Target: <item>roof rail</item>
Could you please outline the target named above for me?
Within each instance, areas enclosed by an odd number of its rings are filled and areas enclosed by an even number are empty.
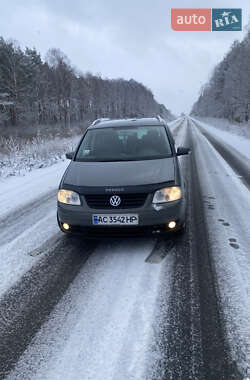
[[[101,122],[110,120],[110,118],[97,118],[99,119],[94,120],[91,125],[93,126]]]
[[[159,115],[158,116],[157,114],[156,119],[161,122],[165,122],[163,118]]]

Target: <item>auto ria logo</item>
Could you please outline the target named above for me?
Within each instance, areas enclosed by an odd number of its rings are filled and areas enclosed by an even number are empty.
[[[171,25],[173,30],[178,31],[242,31],[242,9],[238,8],[231,8],[229,9],[221,8],[173,8],[171,10]]]
[[[242,9],[234,9],[230,8],[232,9],[212,9],[212,31],[241,31],[242,29]]]

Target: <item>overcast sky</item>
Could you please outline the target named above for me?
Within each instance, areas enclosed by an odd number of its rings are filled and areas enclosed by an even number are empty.
[[[60,48],[69,58],[72,64],[83,72],[99,73],[104,77],[134,79],[141,82],[151,89],[157,101],[164,104],[176,114],[183,112],[189,112],[192,105],[197,98],[201,85],[207,81],[215,64],[221,60],[235,39],[242,39],[246,31],[240,32],[180,32],[172,31],[170,16],[171,7],[178,8],[243,8],[243,25],[248,24],[250,12],[250,0],[203,1],[179,0],[172,1],[162,0],[73,0],[69,1],[57,0],[12,0],[1,4],[1,36],[17,40],[22,47],[36,47],[41,54],[43,58],[49,48],[54,47]]]

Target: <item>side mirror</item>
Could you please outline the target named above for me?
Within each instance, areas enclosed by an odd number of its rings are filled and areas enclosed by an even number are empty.
[[[74,154],[74,152],[69,152],[67,153],[66,154],[66,158],[71,160],[73,158]]]
[[[188,148],[182,147],[178,147],[177,149],[177,153],[176,151],[177,156],[186,155],[190,153],[192,151]]]

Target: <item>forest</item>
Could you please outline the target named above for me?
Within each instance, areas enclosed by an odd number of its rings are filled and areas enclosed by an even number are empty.
[[[157,103],[151,91],[142,84],[134,80],[114,79],[104,78],[100,75],[95,75],[89,72],[84,73],[76,69],[70,62],[69,58],[59,49],[53,48],[48,51],[44,60],[36,49],[27,47],[23,51],[16,41],[0,39],[0,131],[2,136],[14,135],[26,136],[45,135],[49,133],[68,132],[87,125],[91,121],[99,117],[107,117],[111,118],[153,116],[158,114],[168,120],[172,118],[170,111],[163,105]]]
[[[241,42],[235,41],[224,58],[215,68],[207,84],[201,88],[200,94],[198,99],[194,105],[191,112],[194,116],[211,117],[226,118],[232,121],[241,122],[247,122],[250,117],[250,34],[249,30],[247,34]]]

